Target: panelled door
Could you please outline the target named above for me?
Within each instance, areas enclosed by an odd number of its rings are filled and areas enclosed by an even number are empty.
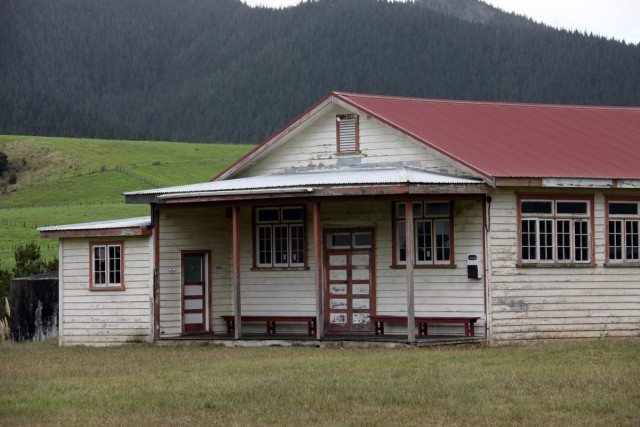
[[[207,325],[207,316],[206,303],[207,289],[206,285],[207,279],[207,253],[203,252],[184,252],[182,256],[182,321],[184,333],[190,333],[205,332]]]
[[[325,323],[327,332],[362,333],[373,332],[370,317],[371,313],[375,313],[375,302],[374,235],[372,229],[345,230],[327,231],[326,235],[325,262],[326,285],[325,296]]]

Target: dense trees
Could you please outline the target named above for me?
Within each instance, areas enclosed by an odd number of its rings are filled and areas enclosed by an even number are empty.
[[[575,33],[554,30],[520,18],[483,11],[474,0],[456,0],[455,4],[466,5],[462,19],[449,15],[451,2],[424,0],[422,4],[390,3],[372,0],[320,0],[281,10],[248,7],[236,0],[2,0],[0,20],[0,133],[16,133],[134,139],[156,139],[213,142],[258,142],[329,91],[336,90],[425,97],[581,104],[640,105],[640,47]]]

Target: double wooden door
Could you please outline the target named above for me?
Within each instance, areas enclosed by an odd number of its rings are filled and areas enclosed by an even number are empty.
[[[340,333],[365,333],[373,331],[370,315],[375,312],[375,285],[374,234],[372,229],[355,229],[347,230],[328,231],[325,236],[325,273],[326,277],[325,304],[325,324],[327,332]]]

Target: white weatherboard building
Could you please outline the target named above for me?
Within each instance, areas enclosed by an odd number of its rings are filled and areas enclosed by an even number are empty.
[[[238,346],[275,340],[320,345],[328,341],[352,340],[415,343],[486,340],[497,342],[547,339],[640,336],[640,108],[592,107],[446,101],[352,94],[333,92],[208,183],[125,193],[127,203],[150,204],[152,215],[145,218],[40,228],[42,237],[60,238],[60,345],[105,345],[129,342],[202,338]]]

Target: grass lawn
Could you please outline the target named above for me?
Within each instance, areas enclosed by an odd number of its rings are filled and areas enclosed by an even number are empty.
[[[545,343],[530,346],[433,348],[428,349],[340,349],[267,348],[169,347],[135,346],[112,348],[59,348],[52,342],[29,344],[0,343],[0,425],[56,424],[61,425],[325,425],[329,426],[464,425],[569,425],[636,426],[640,424],[640,340],[602,340],[586,342]]]

